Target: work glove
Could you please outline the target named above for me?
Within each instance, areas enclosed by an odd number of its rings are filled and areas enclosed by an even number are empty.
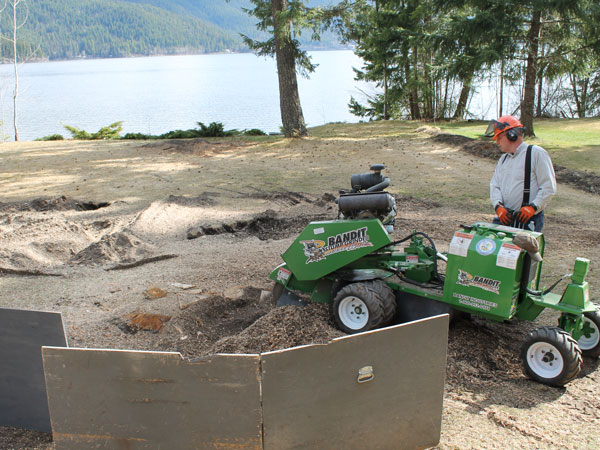
[[[517,218],[519,222],[525,224],[534,216],[536,212],[536,208],[535,205],[527,205],[529,206],[524,206],[521,208]]]
[[[496,213],[500,221],[503,225],[509,225],[512,221],[512,217],[502,203],[498,203],[495,208]]]

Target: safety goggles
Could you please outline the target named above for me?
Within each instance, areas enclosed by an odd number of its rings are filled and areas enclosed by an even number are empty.
[[[499,122],[496,120],[490,120],[489,124],[484,135],[486,137],[493,137],[494,135],[496,130],[500,130],[500,132],[511,125],[507,122]]]

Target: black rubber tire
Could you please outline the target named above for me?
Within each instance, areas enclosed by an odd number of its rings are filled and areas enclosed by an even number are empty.
[[[525,373],[532,379],[549,386],[562,387],[578,376],[582,366],[582,353],[577,343],[570,334],[557,327],[542,327],[529,333],[521,348],[521,356]],[[562,364],[562,368],[558,366],[554,367],[553,364]],[[555,356],[554,351],[560,353]]]
[[[373,288],[378,296],[381,302],[383,309],[383,319],[381,325],[382,327],[387,326],[391,323],[396,313],[397,308],[396,297],[393,291],[384,281],[380,280],[375,280],[373,283]]]
[[[596,358],[600,357],[600,338],[592,347],[586,348],[588,346],[580,346],[583,355],[589,357]],[[592,312],[584,313],[584,317],[595,325],[596,330],[600,330],[600,311],[597,311]],[[596,338],[599,336],[596,334]]]
[[[333,300],[339,291],[344,287],[349,284],[349,282],[345,280],[337,279],[339,280],[335,280],[332,284],[331,291],[331,301],[334,301]]]
[[[332,317],[337,327],[346,333],[351,334],[367,331],[378,328],[382,323],[384,316],[384,311],[382,303],[373,285],[373,282],[359,282],[349,284],[340,289],[330,305],[330,309]],[[367,316],[361,318],[364,322],[364,326],[358,328],[358,322],[353,324],[350,320],[347,319],[347,315],[344,311],[353,298],[359,299],[366,308],[364,311],[360,308],[358,315],[367,314]]]

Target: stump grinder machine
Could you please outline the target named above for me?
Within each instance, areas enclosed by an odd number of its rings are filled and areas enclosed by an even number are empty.
[[[269,277],[275,282],[273,293],[278,305],[306,305],[308,301],[329,303],[333,320],[342,331],[352,334],[444,313],[454,317],[459,314],[472,314],[500,322],[515,319],[534,321],[546,307],[558,311],[560,315],[557,326],[544,326],[529,333],[522,346],[521,356],[526,374],[533,379],[552,386],[562,386],[574,379],[581,370],[583,354],[595,358],[600,357],[600,313],[597,306],[590,301],[589,284],[585,280],[590,261],[579,257],[574,262],[573,273],[565,275],[549,288],[539,289],[545,243],[543,234],[507,226],[481,222],[460,226],[451,239],[448,252],[440,253],[431,238],[422,232],[416,231],[402,239],[393,241],[390,236],[395,223],[396,207],[394,197],[385,191],[391,180],[381,172],[386,168],[379,163],[371,167],[372,172],[351,175],[351,191],[341,191],[336,201],[339,211],[337,220],[311,222],[282,255],[284,262],[273,270]],[[567,277],[568,284],[562,293],[553,292],[559,282]]]

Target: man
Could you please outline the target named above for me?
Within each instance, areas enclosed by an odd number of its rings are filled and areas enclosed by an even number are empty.
[[[544,209],[556,192],[556,183],[554,169],[549,155],[542,147],[529,145],[523,142],[524,127],[514,116],[503,116],[496,120],[490,121],[485,137],[493,137],[503,154],[500,158],[490,183],[490,200],[495,209],[497,216],[493,222],[534,230],[541,233],[544,223]],[[529,184],[526,179],[527,171],[529,175]],[[527,163],[529,158],[529,168]]]

